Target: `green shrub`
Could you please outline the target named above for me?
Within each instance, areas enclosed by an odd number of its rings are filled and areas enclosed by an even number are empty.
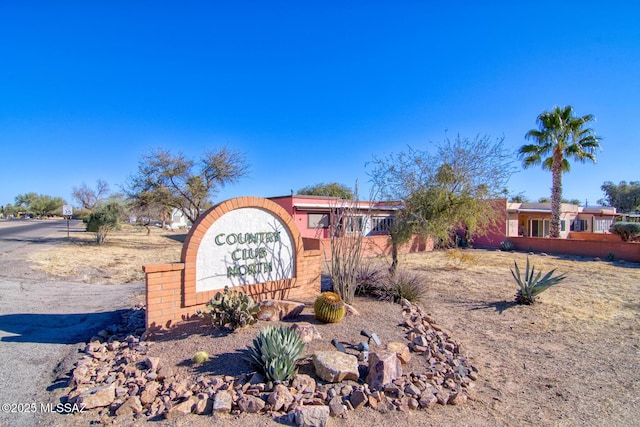
[[[516,296],[516,302],[520,304],[533,304],[540,293],[557,284],[566,278],[566,275],[553,276],[555,269],[552,270],[542,277],[542,272],[535,273],[535,267],[530,265],[528,257],[527,258],[526,269],[523,279],[517,264],[514,260],[515,271],[511,270],[512,275],[519,286]]]
[[[104,243],[109,233],[119,228],[119,219],[122,211],[121,206],[116,203],[109,203],[97,209],[82,220],[86,223],[86,231],[96,233],[96,242],[99,246]]]
[[[610,233],[619,235],[622,241],[628,241],[633,240],[640,237],[640,223],[632,222],[617,222],[612,224],[610,228]]]
[[[387,276],[385,283],[380,286],[373,292],[374,296],[383,301],[389,301],[398,302],[403,298],[411,302],[416,303],[425,299],[426,295],[426,287],[424,283],[424,278],[419,274],[406,270],[399,270],[393,275]]]
[[[223,293],[219,292],[214,296],[206,306],[209,311],[207,314],[199,312],[199,316],[209,316],[213,324],[219,326],[223,327],[227,326],[234,330],[257,322],[256,316],[259,310],[259,305],[255,303],[251,297],[240,291],[234,290],[230,290],[226,286]]]
[[[296,331],[282,326],[267,326],[253,341],[253,347],[247,347],[249,353],[249,357],[245,358],[251,365],[264,374],[269,381],[280,382],[287,381],[293,378],[297,372],[296,364],[301,357],[304,349],[304,344]]]
[[[515,250],[515,245],[511,242],[506,240],[501,242],[499,248],[501,251],[510,252]]]

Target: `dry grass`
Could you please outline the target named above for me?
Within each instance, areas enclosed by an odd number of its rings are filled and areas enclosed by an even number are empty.
[[[167,231],[153,226],[148,234],[145,228],[124,225],[121,229],[109,235],[105,243],[99,246],[95,242],[95,235],[78,229],[73,232],[70,239],[57,246],[31,254],[30,259],[36,268],[55,276],[93,283],[123,283],[144,282],[143,265],[179,261],[185,234]]]
[[[400,262],[405,267],[430,274],[429,288],[435,292],[454,292],[458,295],[475,294],[480,298],[495,294],[496,302],[510,303],[517,289],[510,272],[515,260],[522,269],[526,262],[527,257],[536,269],[545,272],[555,269],[558,274],[567,273],[567,279],[557,286],[552,288],[541,294],[540,301],[546,308],[540,312],[540,321],[546,324],[555,323],[556,327],[584,329],[585,324],[575,323],[589,321],[608,322],[621,319],[635,319],[638,307],[628,303],[638,296],[640,280],[640,269],[637,264],[627,263],[594,261],[590,258],[559,256],[480,250],[473,250],[471,256],[471,262],[461,262],[452,267],[445,262],[450,258],[448,251],[406,255]]]

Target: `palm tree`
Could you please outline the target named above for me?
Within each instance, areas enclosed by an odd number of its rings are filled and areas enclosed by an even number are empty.
[[[590,114],[580,117],[576,117],[571,106],[560,107],[556,106],[552,111],[545,111],[536,118],[539,129],[532,129],[526,133],[525,139],[534,140],[536,144],[528,144],[521,147],[519,153],[525,169],[534,165],[542,165],[543,169],[552,171],[551,206],[552,215],[550,233],[550,237],[559,237],[560,225],[560,212],[562,196],[562,173],[570,170],[569,158],[582,162],[589,160],[596,163],[595,151],[600,147],[599,143],[601,138],[596,136],[594,130],[584,125],[596,119]]]

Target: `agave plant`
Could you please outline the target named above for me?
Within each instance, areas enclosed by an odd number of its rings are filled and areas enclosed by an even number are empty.
[[[543,276],[541,271],[536,273],[534,265],[530,267],[529,258],[527,257],[526,269],[523,279],[517,264],[514,260],[515,271],[511,270],[513,276],[519,287],[516,297],[516,302],[520,304],[533,304],[537,296],[544,291],[560,282],[566,278],[566,274],[554,276],[555,268]]]
[[[301,356],[304,349],[304,344],[297,332],[291,329],[280,326],[268,326],[262,330],[258,336],[253,341],[253,347],[248,347],[249,357],[245,358],[250,364],[263,373],[268,380],[276,382],[281,382],[289,380],[294,377],[297,371],[296,365]]]

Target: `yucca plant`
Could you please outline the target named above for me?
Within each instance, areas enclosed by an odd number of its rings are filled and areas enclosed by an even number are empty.
[[[515,271],[511,270],[512,275],[519,286],[516,296],[516,302],[520,304],[534,304],[537,296],[552,286],[557,284],[566,278],[566,274],[554,276],[555,268],[543,276],[541,271],[539,271],[536,276],[535,266],[530,267],[529,258],[527,257],[526,269],[523,279],[517,264],[514,260]]]
[[[280,382],[287,381],[293,378],[297,374],[297,369],[296,365],[301,356],[304,349],[304,344],[297,332],[291,329],[280,326],[268,326],[262,330],[258,336],[253,340],[253,347],[247,347],[250,356],[244,359],[264,374],[269,381]]]

